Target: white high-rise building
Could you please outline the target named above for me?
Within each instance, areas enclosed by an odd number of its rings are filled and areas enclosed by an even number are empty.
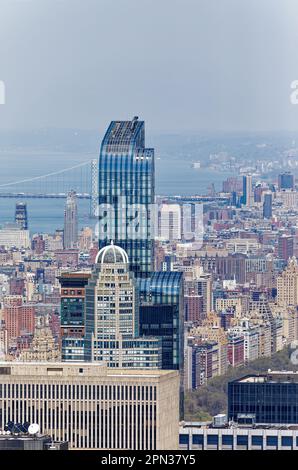
[[[30,248],[30,239],[29,230],[23,230],[16,224],[11,224],[7,223],[5,226],[0,228],[0,245],[5,247],[7,250],[14,247],[19,249],[24,248]]]
[[[78,221],[77,202],[76,191],[71,191],[67,197],[64,216],[64,249],[72,249],[77,248],[78,242]]]
[[[159,232],[158,234],[159,238],[166,240],[181,240],[182,226],[181,213],[181,209],[180,205],[176,204],[162,204],[160,208],[159,223]]]

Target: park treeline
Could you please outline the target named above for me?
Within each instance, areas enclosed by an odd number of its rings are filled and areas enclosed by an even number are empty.
[[[267,372],[268,369],[275,370],[285,370],[294,371],[298,370],[298,366],[293,365],[290,359],[292,351],[289,346],[269,357],[260,358],[251,362],[246,366],[235,368],[230,367],[225,375],[215,377],[207,382],[209,383],[196,390],[186,392],[185,397],[185,421],[206,421],[211,420],[214,415],[227,412],[227,396],[228,382],[242,377],[249,374],[261,374]]]

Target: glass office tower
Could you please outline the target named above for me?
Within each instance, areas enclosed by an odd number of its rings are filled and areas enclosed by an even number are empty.
[[[183,370],[183,344],[184,338],[183,331],[184,319],[183,288],[183,274],[180,272],[156,272],[148,279],[139,281],[138,285],[141,303],[140,310],[140,334],[147,336],[158,336],[162,338],[163,352],[163,368]]]
[[[154,203],[154,149],[145,149],[145,129],[144,122],[135,117],[132,121],[112,121],[106,133],[102,142],[99,159],[99,187],[98,228],[99,248],[106,246],[113,240],[115,244],[121,247],[127,252],[130,263],[130,269],[137,278],[145,278],[149,276],[153,268],[154,252],[154,232],[153,225],[154,217],[151,205]]]
[[[298,420],[298,376],[297,372],[287,371],[272,371],[268,370],[268,373],[259,375],[249,375],[229,382],[228,387],[228,419],[239,423],[249,417],[255,424],[277,424],[281,425],[290,424],[297,424]]]
[[[243,178],[243,189],[242,204],[248,207],[252,206],[253,205],[253,201],[252,182],[252,176],[250,175],[244,175]]]
[[[179,272],[154,272],[149,279],[140,279],[138,283],[139,294],[141,303],[140,308],[140,336],[149,337],[153,336],[161,338],[162,352],[162,368],[179,370],[180,376],[180,418],[182,419],[184,412],[184,338],[183,330],[184,322],[184,294],[183,273]]]
[[[27,208],[27,204],[22,202],[17,202],[16,204],[15,217],[15,221],[19,226],[21,230],[28,230],[28,219]]]
[[[270,193],[266,193],[264,194],[263,213],[263,218],[265,218],[270,219],[272,216],[272,194]]]
[[[286,172],[279,175],[278,176],[278,187],[280,190],[289,189],[294,190],[295,186],[295,180],[294,175],[289,172]]]

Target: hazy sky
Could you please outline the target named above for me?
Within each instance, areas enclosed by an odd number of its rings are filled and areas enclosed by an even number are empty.
[[[136,115],[146,120],[147,129],[159,132],[209,130],[255,130],[298,129],[298,106],[290,103],[290,83],[298,77],[298,0],[0,0],[0,79],[6,84],[6,105],[0,105],[0,129],[19,129],[48,127],[104,129],[111,119],[126,119]]]

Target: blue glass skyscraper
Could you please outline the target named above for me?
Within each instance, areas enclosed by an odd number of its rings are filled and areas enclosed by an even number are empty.
[[[183,273],[179,272],[153,272],[150,279],[140,280],[138,284],[141,303],[140,312],[140,334],[147,336],[158,336],[162,338],[163,342],[163,368],[168,369],[176,369],[183,370],[184,338],[183,332],[184,320],[184,294]]]
[[[102,142],[99,159],[99,190],[98,226],[99,248],[106,246],[112,239],[116,245],[120,246],[127,252],[130,263],[130,268],[137,278],[145,278],[149,276],[153,268],[154,252],[154,238],[152,205],[154,204],[154,149],[145,149],[145,130],[144,121],[139,121],[136,116],[132,121],[112,121],[106,133]]]
[[[264,194],[263,213],[263,218],[265,218],[270,219],[272,216],[272,194],[270,193],[266,193]]]
[[[144,337],[148,336],[160,337],[162,346],[162,368],[167,369],[178,369],[180,373],[180,417],[183,418],[184,402],[184,298],[184,292],[183,273],[179,272],[154,272],[149,279],[141,279],[138,283],[141,304],[140,307],[140,335]]]
[[[279,175],[278,176],[278,186],[280,190],[288,189],[292,189],[293,190],[295,186],[295,182],[294,175],[289,172],[286,172]]]

